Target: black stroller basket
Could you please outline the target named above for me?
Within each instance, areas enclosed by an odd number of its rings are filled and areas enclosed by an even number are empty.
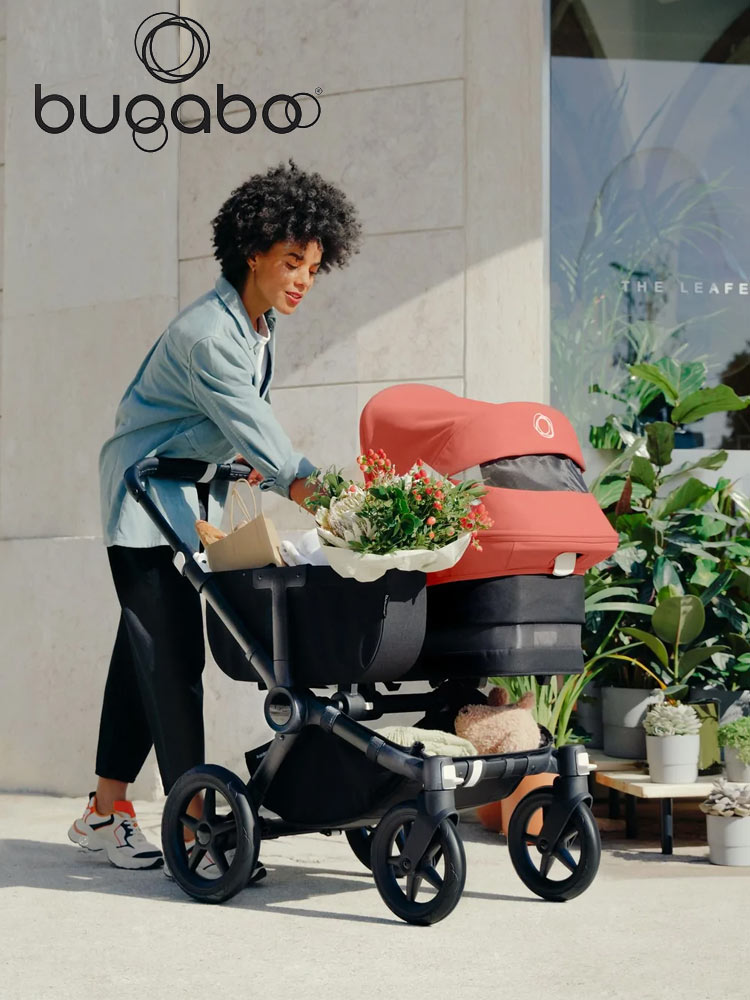
[[[392,911],[407,922],[428,924],[448,916],[459,900],[465,880],[465,855],[457,830],[459,810],[508,797],[527,774],[557,773],[552,786],[528,794],[514,810],[507,841],[514,866],[525,884],[544,899],[570,899],[584,891],[595,877],[601,852],[598,832],[589,808],[588,757],[581,746],[553,748],[549,734],[542,729],[539,748],[519,753],[469,757],[426,756],[421,743],[405,749],[361,724],[394,712],[425,711],[422,728],[454,716],[464,704],[485,699],[464,676],[452,676],[443,662],[429,692],[401,693],[398,681],[408,676],[423,649],[427,618],[425,574],[390,571],[373,584],[344,579],[327,567],[301,566],[211,573],[173,529],[148,495],[148,477],[206,483],[213,479],[236,480],[248,475],[247,466],[149,457],[126,471],[127,488],[156,524],[174,552],[174,566],[207,601],[207,631],[216,662],[230,677],[266,688],[265,717],[274,739],[245,754],[251,778],[246,782],[222,767],[202,764],[181,777],[170,791],[163,815],[162,836],[166,860],[178,884],[198,901],[223,902],[246,885],[254,869],[262,839],[300,832],[343,830],[358,858],[371,869],[381,896]],[[194,819],[187,808],[196,794],[203,794],[203,816]],[[185,828],[196,836],[192,849],[185,848]],[[554,865],[564,877],[549,877]]]

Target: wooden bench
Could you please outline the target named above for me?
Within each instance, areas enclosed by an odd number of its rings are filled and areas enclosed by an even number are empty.
[[[647,774],[632,770],[634,761],[630,761],[631,770],[598,770],[594,772],[596,782],[616,793],[625,794],[626,826],[626,836],[634,839],[637,835],[636,802],[638,798],[647,799],[658,799],[660,803],[661,835],[661,847],[663,855],[673,854],[673,798],[692,799],[704,799],[711,793],[714,780],[699,780],[690,784],[661,784],[652,782]],[[603,760],[597,763],[600,768],[604,768],[608,765]]]

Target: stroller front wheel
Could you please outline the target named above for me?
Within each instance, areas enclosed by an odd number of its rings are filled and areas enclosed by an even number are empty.
[[[383,817],[373,834],[371,848],[371,865],[376,885],[386,905],[399,917],[409,923],[421,925],[433,924],[449,915],[458,903],[465,885],[466,865],[463,845],[454,825],[448,818],[439,824],[423,857],[414,865],[411,874],[401,874],[399,868],[401,857],[410,829],[417,815],[416,805],[406,803],[394,807]]]
[[[180,777],[169,792],[162,817],[162,843],[166,863],[173,878],[188,895],[201,902],[220,903],[230,898],[247,885],[258,858],[260,843],[258,818],[241,779],[231,771],[218,765],[202,765],[193,768]],[[186,813],[189,802],[199,793],[203,795],[203,810],[200,820]],[[185,843],[185,830],[195,838],[191,847]]]
[[[508,827],[508,849],[514,868],[525,885],[541,898],[551,901],[567,901],[581,894],[591,885],[598,871],[601,854],[601,844],[597,826],[588,805],[580,804],[571,815],[561,837],[551,850],[543,851],[539,844],[539,837],[531,831],[531,822],[540,809],[543,815],[552,803],[555,793],[550,789],[540,789],[525,796],[514,810]]]

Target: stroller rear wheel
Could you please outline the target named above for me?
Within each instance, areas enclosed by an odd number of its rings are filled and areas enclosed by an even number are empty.
[[[453,823],[448,819],[443,820],[437,828],[423,857],[413,865],[413,869],[408,875],[399,871],[400,861],[409,832],[417,814],[417,805],[405,803],[394,807],[383,818],[372,835],[371,864],[376,885],[386,905],[399,917],[409,923],[423,925],[433,924],[449,915],[458,903],[465,885],[466,867],[464,848]]]
[[[359,828],[349,829],[344,831],[347,840],[353,852],[359,861],[368,869],[372,870],[371,857],[371,851],[372,843],[375,827],[368,826],[358,827]]]
[[[257,813],[240,778],[225,768],[215,765],[202,765],[192,769],[180,777],[169,792],[162,817],[162,842],[166,862],[174,879],[187,894],[202,902],[220,903],[230,898],[247,885],[259,855],[260,839]],[[187,806],[197,793],[203,794],[203,811],[200,820],[188,815]],[[194,835],[193,847],[185,844],[185,830]]]
[[[532,818],[540,809],[544,815],[553,801],[554,793],[551,789],[540,789],[524,797],[513,812],[508,828],[508,848],[514,868],[525,885],[541,898],[552,901],[566,901],[576,897],[587,889],[597,875],[601,854],[601,844],[597,826],[589,807],[582,803],[572,813],[560,839],[548,852],[541,849],[539,836],[529,832]]]

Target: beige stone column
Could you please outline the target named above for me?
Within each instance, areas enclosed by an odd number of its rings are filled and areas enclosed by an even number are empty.
[[[465,130],[466,344],[465,367],[466,395],[490,401],[548,400],[549,377],[544,235],[543,133],[544,5],[538,0],[466,0]]]

